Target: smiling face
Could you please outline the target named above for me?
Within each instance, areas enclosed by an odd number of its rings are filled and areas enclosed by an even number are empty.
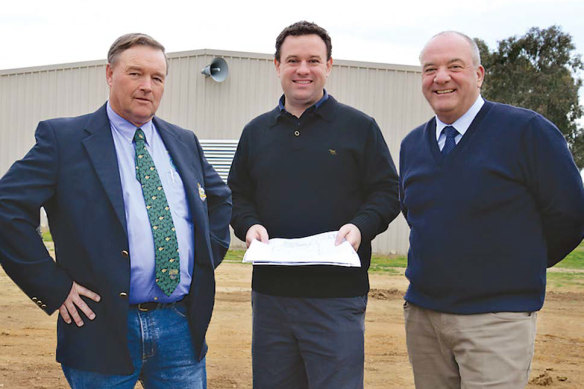
[[[422,90],[425,97],[440,120],[447,124],[451,124],[463,115],[474,103],[479,95],[484,76],[484,68],[480,65],[473,63],[473,52],[470,43],[460,35],[453,33],[446,33],[434,37],[425,47],[421,55],[422,75]]]
[[[111,108],[119,115],[138,127],[151,120],[157,110],[164,91],[164,87],[166,71],[166,62],[164,54],[161,50],[146,45],[136,45],[120,53],[114,63],[106,65],[106,79],[110,88],[109,101]]]
[[[287,111],[298,117],[309,107],[322,98],[325,82],[332,68],[332,58],[327,60],[327,49],[323,40],[315,34],[295,36],[287,36],[281,46],[280,61],[275,60],[276,71],[280,79],[285,98],[285,107]]]

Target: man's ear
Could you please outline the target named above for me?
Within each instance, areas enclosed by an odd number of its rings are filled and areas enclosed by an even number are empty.
[[[274,63],[275,67],[278,77],[280,76],[280,61],[279,61],[276,59],[274,59]]]
[[[328,59],[326,63],[326,72],[327,78],[331,71],[332,71],[333,61],[332,57]]]
[[[111,86],[113,81],[112,82],[113,76],[113,66],[109,63],[107,63],[106,68],[106,79],[108,86],[112,87]]]
[[[479,89],[481,87],[484,80],[485,72],[485,70],[483,66],[481,65],[479,65],[476,70],[477,78],[477,84]]]

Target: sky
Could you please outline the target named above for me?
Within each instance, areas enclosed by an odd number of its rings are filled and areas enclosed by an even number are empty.
[[[143,32],[149,34],[166,46],[167,52],[209,49],[273,53],[275,38],[283,28],[299,20],[312,21],[327,29],[332,39],[334,59],[413,65],[418,65],[418,53],[430,36],[444,30],[457,30],[482,39],[494,50],[499,41],[514,35],[522,36],[532,27],[545,28],[555,24],[561,26],[562,30],[572,35],[578,53],[584,54],[584,0],[479,0],[469,1],[433,0],[371,1],[363,0],[261,1],[225,0],[217,1],[181,0],[151,1],[101,0],[97,1],[75,0],[33,1],[21,0],[3,1],[0,13],[0,32],[3,52],[0,58],[0,69],[7,69],[104,59],[111,43],[120,35],[130,32]]]

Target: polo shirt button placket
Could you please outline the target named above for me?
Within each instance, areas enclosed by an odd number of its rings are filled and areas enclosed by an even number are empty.
[[[300,120],[297,120],[296,122],[297,130],[294,131],[294,135],[297,137],[300,136],[300,128],[301,124]]]

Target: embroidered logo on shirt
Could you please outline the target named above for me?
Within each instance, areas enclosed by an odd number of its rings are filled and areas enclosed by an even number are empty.
[[[205,201],[206,197],[207,197],[204,188],[199,184],[201,183],[197,183],[198,191],[201,201]]]
[[[328,149],[329,152],[331,156],[336,156],[336,150],[334,149]]]

